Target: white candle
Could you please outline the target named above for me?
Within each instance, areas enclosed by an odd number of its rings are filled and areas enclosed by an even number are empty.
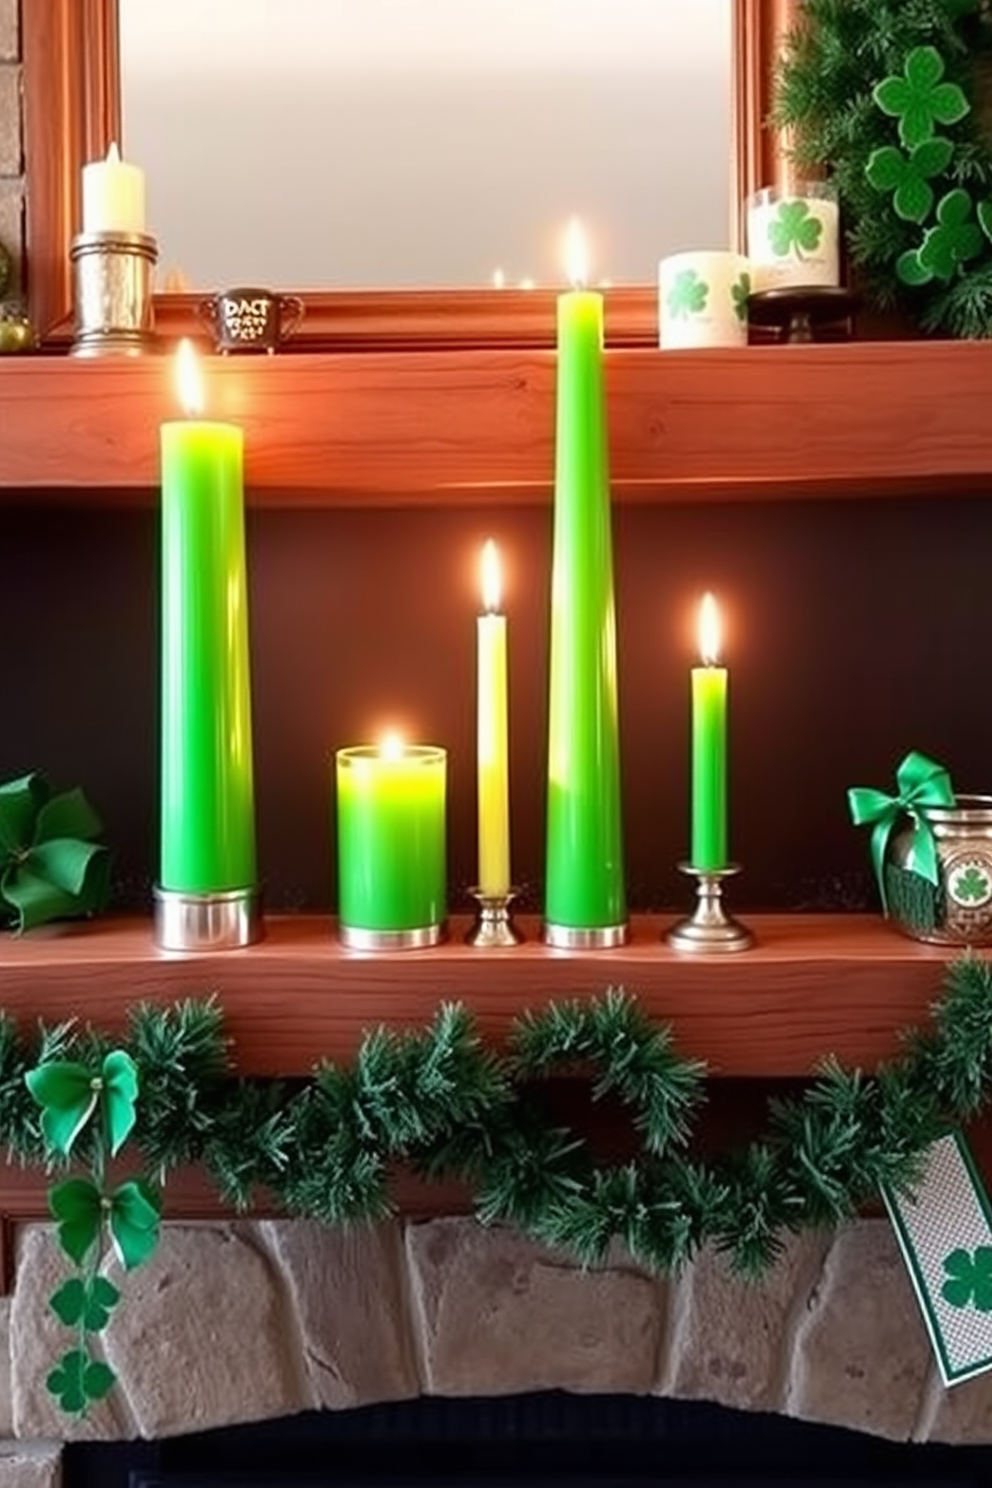
[[[483,897],[501,897],[510,891],[507,686],[507,624],[505,615],[500,613],[500,578],[496,545],[490,540],[484,545],[482,561],[484,613],[478,617],[478,734],[478,888]]]
[[[84,232],[145,233],[145,174],[139,167],[121,160],[117,145],[112,143],[104,160],[88,163],[82,169],[82,228]]]
[[[815,286],[838,286],[840,282],[839,259],[839,208],[830,185],[814,182],[795,185],[791,190],[767,188],[754,194],[748,201],[747,220],[747,247],[754,291]]]
[[[747,299],[750,289],[749,266],[746,257],[729,251],[688,251],[665,257],[659,263],[659,345],[668,349],[715,346],[744,346],[748,339]]]

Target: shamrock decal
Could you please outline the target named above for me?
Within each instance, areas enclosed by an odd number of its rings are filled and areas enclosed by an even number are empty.
[[[896,263],[897,276],[905,283],[912,286],[923,285],[935,278],[948,282],[965,262],[979,254],[983,243],[982,231],[971,218],[973,204],[969,193],[962,188],[954,188],[943,196],[937,206],[937,224],[926,231],[923,242],[918,248],[902,253]]]
[[[750,274],[746,271],[742,271],[737,280],[731,287],[731,296],[736,317],[742,324],[747,320],[748,310],[748,300],[751,288]]]
[[[873,89],[873,100],[883,112],[898,119],[899,138],[904,146],[911,150],[933,136],[936,125],[948,125],[961,121],[971,108],[962,89],[956,84],[941,81],[945,70],[944,60],[934,46],[913,47],[905,59],[903,76],[888,76]]]
[[[58,1400],[63,1410],[70,1414],[85,1415],[88,1403],[102,1399],[109,1391],[115,1382],[116,1376],[108,1365],[98,1360],[91,1360],[84,1350],[76,1349],[66,1353],[48,1376],[46,1382],[47,1388]]]
[[[969,863],[949,880],[949,891],[953,899],[960,904],[972,904],[976,906],[986,902],[992,895],[992,882],[983,867],[974,863]]]
[[[98,1332],[105,1328],[114,1307],[120,1299],[120,1292],[107,1278],[97,1275],[86,1279],[75,1277],[66,1281],[50,1298],[50,1306],[66,1328],[81,1325],[86,1331]]]
[[[873,151],[866,168],[867,179],[876,190],[893,192],[893,209],[904,220],[918,223],[925,220],[933,206],[934,192],[929,180],[946,169],[953,153],[953,146],[948,139],[936,138],[924,141],[911,150],[907,158],[896,146],[884,146]]]
[[[0,923],[4,913],[20,932],[53,918],[86,915],[102,907],[109,894],[109,855],[107,849],[92,841],[102,830],[101,823],[81,791],[74,790],[53,797],[44,775],[33,773],[0,786]]]
[[[131,1057],[122,1049],[107,1053],[99,1069],[71,1061],[49,1061],[28,1072],[24,1078],[32,1097],[42,1107],[41,1126],[50,1150],[68,1157],[75,1140],[99,1106],[102,1123],[112,1156],[117,1154],[134,1125],[138,1083],[137,1069]]]
[[[49,1206],[57,1224],[58,1239],[63,1251],[80,1266],[99,1239],[106,1219],[115,1253],[125,1269],[133,1269],[149,1257],[157,1245],[162,1202],[156,1190],[144,1179],[128,1180],[106,1196],[90,1180],[81,1177],[67,1179],[53,1187],[49,1194]]]
[[[781,202],[774,218],[768,223],[768,239],[772,252],[778,257],[787,257],[792,253],[802,262],[804,252],[813,252],[818,248],[824,228],[819,218],[811,214],[808,202],[800,199]]]
[[[973,1254],[963,1248],[954,1249],[943,1259],[943,1269],[949,1278],[942,1286],[941,1295],[954,1308],[963,1309],[971,1305],[980,1313],[992,1312],[992,1246],[978,1246]]]
[[[667,296],[668,309],[674,317],[684,317],[702,312],[705,308],[709,292],[709,285],[700,279],[695,269],[686,269],[678,272]]]

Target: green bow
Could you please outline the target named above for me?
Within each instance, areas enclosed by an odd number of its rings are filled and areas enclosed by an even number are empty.
[[[938,884],[938,862],[932,828],[919,809],[927,806],[952,807],[957,804],[948,771],[918,751],[910,751],[897,769],[898,796],[892,796],[872,788],[850,788],[847,794],[852,819],[856,825],[874,823],[871,844],[872,857],[884,914],[888,915],[884,870],[886,849],[892,829],[900,815],[908,813],[913,823],[913,832],[907,866],[934,885]]]
[[[93,841],[102,831],[101,823],[83,793],[77,789],[53,796],[45,775],[36,772],[0,785],[0,927],[11,921],[20,932],[51,919],[90,914],[102,908],[109,896],[110,856],[107,848]]]

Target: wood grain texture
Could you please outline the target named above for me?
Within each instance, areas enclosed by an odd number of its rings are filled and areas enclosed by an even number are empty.
[[[987,412],[992,375],[992,346],[984,342],[842,344],[680,352],[614,350],[608,360],[613,486],[620,500],[788,499],[987,490],[992,471],[992,425]],[[212,359],[207,370],[209,415],[238,422],[246,433],[246,474],[251,501],[272,505],[434,504],[548,499],[553,477],[555,355],[548,351],[491,350]],[[88,504],[151,500],[158,478],[158,424],[176,415],[169,359],[151,358],[132,363],[31,357],[0,359],[0,493],[19,501],[27,490]]]
[[[652,1017],[672,1024],[681,1051],[706,1060],[714,1075],[769,1078],[806,1075],[828,1051],[846,1063],[869,1066],[896,1052],[898,1028],[923,1021],[941,986],[948,953],[902,938],[874,916],[754,916],[758,944],[751,952],[727,957],[677,956],[660,939],[670,920],[637,916],[630,945],[614,951],[564,954],[541,945],[537,921],[523,920],[528,941],[509,952],[483,953],[464,944],[467,920],[454,920],[450,942],[433,951],[359,954],[341,948],[330,919],[321,916],[272,918],[264,942],[245,951],[198,956],[162,952],[154,946],[150,921],[113,919],[44,929],[0,942],[0,1006],[20,1019],[84,1018],[113,1033],[124,1027],[126,1008],[142,1000],[157,1002],[214,994],[221,1000],[238,1070],[249,1075],[305,1074],[323,1057],[350,1059],[364,1030],[380,1022],[399,1028],[424,1025],[442,1000],[459,1000],[472,1010],[486,1039],[500,1041],[517,1012],[570,996],[588,997],[621,984],[635,994]]]

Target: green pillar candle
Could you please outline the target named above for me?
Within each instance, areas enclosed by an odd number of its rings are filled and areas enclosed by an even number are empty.
[[[190,419],[161,426],[162,515],[161,887],[184,893],[209,893],[255,886],[256,870],[242,462],[243,431],[232,425]]]
[[[615,621],[607,431],[603,363],[603,300],[599,293],[576,289],[558,298],[556,458],[551,613],[550,683],[545,940],[557,946],[615,944],[625,939],[627,915],[623,871]],[[576,268],[572,282],[582,282],[582,268]]]
[[[700,634],[703,665],[693,668],[691,680],[692,702],[692,782],[691,867],[698,870],[721,870],[727,862],[726,726],[727,720],[727,669],[716,664],[719,647],[719,619],[714,597],[708,593],[701,604]]]
[[[446,912],[446,855],[445,832],[446,751],[432,746],[405,746],[389,740],[380,747],[361,745],[336,752],[339,913],[340,934],[346,943],[361,948],[427,945],[442,939]]]

